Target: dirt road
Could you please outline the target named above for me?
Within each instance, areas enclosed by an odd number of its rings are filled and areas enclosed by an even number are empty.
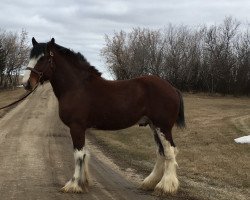
[[[156,198],[149,193],[145,193],[137,189],[137,185],[129,181],[120,173],[105,162],[93,145],[89,144],[91,156],[90,169],[93,180],[93,184],[88,194],[69,194],[61,193],[60,189],[71,177],[73,173],[73,152],[71,139],[67,128],[59,121],[58,114],[57,101],[49,84],[41,87],[30,97],[0,119],[0,200],[15,199],[33,199],[89,199],[99,199],[103,200],[108,199],[127,199],[131,200],[136,199],[150,200]]]

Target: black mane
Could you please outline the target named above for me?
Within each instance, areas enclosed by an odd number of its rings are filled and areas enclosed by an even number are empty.
[[[78,59],[79,61],[84,63],[85,65],[85,69],[90,72],[94,73],[96,75],[101,76],[101,74],[94,66],[90,65],[90,64],[84,56],[79,52],[77,52],[77,53],[72,50],[69,49],[64,47],[57,44],[55,44],[56,49],[65,55]]]
[[[94,66],[90,65],[90,64],[84,56],[79,52],[74,52],[74,51],[64,47],[57,44],[55,44],[55,46],[58,50],[59,51],[65,55],[78,59],[79,61],[84,63],[85,65],[85,70],[89,71],[98,76],[101,76],[101,74]],[[46,48],[47,43],[37,43],[31,50],[30,55],[30,59],[35,58],[42,54],[45,54]]]

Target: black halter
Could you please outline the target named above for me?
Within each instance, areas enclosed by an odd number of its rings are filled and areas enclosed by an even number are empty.
[[[33,68],[29,67],[28,67],[24,70],[29,70],[38,75],[39,79],[39,81],[43,79],[43,77],[44,73],[37,70]],[[52,58],[54,56],[53,52],[50,51],[49,55],[50,55],[49,61],[50,65],[49,67],[53,70],[54,70]]]

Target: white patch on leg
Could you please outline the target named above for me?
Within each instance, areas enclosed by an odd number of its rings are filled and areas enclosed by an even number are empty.
[[[145,178],[140,187],[141,189],[146,190],[153,190],[158,183],[159,183],[162,178],[164,171],[164,167],[165,157],[160,155],[159,153],[158,146],[157,147],[156,153],[157,155],[157,160],[155,165],[152,171],[149,176]],[[149,125],[151,129],[154,133],[155,134],[159,134],[157,133],[158,129],[151,123],[149,123]]]
[[[90,183],[90,178],[88,166],[89,156],[89,154],[86,148],[84,147],[80,150],[75,150],[74,153],[75,165],[75,169],[73,177],[70,181],[66,183],[66,184],[62,189],[63,192],[74,192],[72,193],[86,192],[88,191],[87,187]]]
[[[37,57],[31,58],[29,62],[27,67],[34,68],[40,58],[44,56],[44,54],[42,54]],[[26,70],[26,71],[23,78],[22,82],[24,85],[28,82],[30,75],[31,71],[30,70]]]
[[[177,164],[176,159],[177,149],[171,146],[169,142],[167,141],[163,135],[163,134],[160,133],[158,134],[164,147],[165,161],[165,167],[163,176],[160,182],[156,185],[154,193],[157,195],[163,195],[169,193],[176,193],[177,190],[179,186],[179,182],[177,178],[176,171]]]
[[[86,151],[86,154],[84,164],[84,172],[86,184],[90,186],[93,185],[92,181],[90,177],[89,168],[89,163],[90,155],[88,151]]]
[[[83,160],[81,161],[84,162],[84,160],[85,148],[81,149],[83,150],[75,150],[74,153],[75,166],[75,170],[74,173],[73,178],[78,180],[84,178],[81,176],[83,176],[81,172],[81,170],[83,167],[84,166],[80,166],[79,159]]]
[[[145,178],[140,187],[141,189],[146,190],[153,190],[158,183],[159,183],[162,178],[164,171],[164,166],[165,158],[159,154],[158,149],[157,151],[157,160],[152,172],[150,174],[147,178]]]
[[[90,155],[89,154],[88,150],[85,147],[81,150],[75,150],[74,154],[75,162],[75,167],[74,178],[80,180],[84,183],[87,182],[89,183],[90,181],[89,169],[88,164]],[[78,161],[79,159],[83,159],[82,166],[79,165]]]
[[[69,180],[61,190],[62,192],[66,192],[66,193],[70,192],[75,193],[82,193],[84,192],[83,188],[79,186],[78,182],[70,180],[70,182]]]

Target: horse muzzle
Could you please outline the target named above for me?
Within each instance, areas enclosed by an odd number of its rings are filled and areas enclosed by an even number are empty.
[[[22,84],[26,91],[27,90],[28,91],[32,91],[33,88],[32,87],[30,83],[30,81],[26,81],[28,82]]]

